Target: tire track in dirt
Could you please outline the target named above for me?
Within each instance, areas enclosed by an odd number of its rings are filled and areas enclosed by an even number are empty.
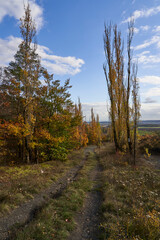
[[[36,213],[42,209],[49,201],[51,198],[55,198],[59,197],[71,182],[75,180],[79,172],[83,167],[90,151],[94,151],[95,147],[96,146],[90,146],[84,149],[84,153],[85,157],[83,159],[80,164],[77,165],[73,168],[68,171],[67,174],[54,183],[48,188],[39,194],[35,195],[34,199],[31,200],[23,204],[19,207],[14,210],[11,214],[4,218],[0,218],[0,240],[12,239],[11,234],[12,236],[12,229],[17,226],[18,227],[23,227],[30,222],[36,217]]]
[[[83,207],[77,215],[75,219],[76,223],[76,228],[70,235],[68,239],[69,240],[96,240],[100,239],[101,231],[100,227],[101,217],[101,206],[103,198],[103,194],[101,190],[101,176],[102,168],[98,162],[97,165],[95,169],[91,172],[90,177],[90,181],[94,182],[93,188],[92,188],[91,192],[88,192],[85,200],[84,203]]]

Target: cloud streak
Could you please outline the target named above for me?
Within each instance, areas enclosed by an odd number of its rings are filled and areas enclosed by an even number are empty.
[[[156,36],[153,36],[150,40],[146,40],[141,44],[134,47],[134,50],[140,50],[150,46],[154,44],[157,44],[158,49],[160,46],[160,36],[154,35]]]
[[[160,77],[156,76],[151,75],[153,76],[148,76],[140,77],[139,80],[141,83],[148,83],[154,85],[160,85]]]
[[[150,67],[154,65],[155,64],[160,63],[160,55],[156,54],[158,55],[154,55],[150,54],[150,51],[145,51],[141,53],[136,55],[134,59],[136,61],[137,59],[139,64],[143,64],[143,66],[146,65]]]
[[[148,31],[150,28],[150,26],[146,25],[142,26],[141,26],[138,28],[134,27],[134,32],[135,34],[139,33],[140,29],[142,31]]]
[[[77,58],[73,56],[64,57],[55,55],[50,51],[50,49],[44,46],[38,44],[37,48],[37,52],[41,58],[41,62],[44,67],[45,67],[51,72],[58,75],[74,75],[80,72],[83,65],[85,63],[83,59]],[[9,36],[8,38],[4,39],[0,39],[0,53],[1,51],[0,60],[0,65],[5,67],[8,63],[14,59],[14,55],[18,49],[18,45],[20,44],[22,40],[21,38],[17,38],[13,36]]]
[[[153,16],[154,15],[158,14],[160,11],[160,4],[159,6],[146,9],[138,10],[134,11],[131,17],[128,18],[123,21],[122,22],[122,23],[126,23],[132,20],[133,18],[134,20],[135,21],[140,18]]]
[[[24,3],[25,5],[29,2],[33,19],[35,20],[37,30],[39,30],[42,28],[43,24],[43,11],[42,7],[39,6],[35,1],[36,0],[13,0],[1,0],[0,3],[0,22],[2,22],[3,18],[8,15],[8,16],[16,18],[18,21],[24,14]]]

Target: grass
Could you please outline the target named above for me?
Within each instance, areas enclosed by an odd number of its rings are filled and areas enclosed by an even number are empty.
[[[70,154],[69,158],[66,162],[54,161],[47,162],[39,164],[18,166],[14,165],[10,166],[0,166],[0,217],[3,217],[16,207],[22,203],[28,200],[33,198],[36,193],[38,193],[47,187],[59,178],[63,176],[69,168],[73,167],[81,161],[83,156],[83,150],[78,150],[80,151],[75,151]]]
[[[136,168],[128,165],[127,160],[123,155],[116,155],[113,150],[113,146],[111,144],[108,148],[108,154],[106,154],[106,148],[101,149],[101,162],[103,166],[104,170],[103,174],[104,184],[103,188],[104,194],[104,200],[102,208],[103,212],[103,221],[102,226],[105,231],[105,235],[103,239],[114,240],[120,239],[125,240],[125,239],[134,240],[156,240],[160,239],[160,171],[154,168],[148,163],[143,160],[139,161]]]
[[[147,130],[149,131],[145,130],[140,130],[140,128],[138,128],[138,133],[140,136],[147,135],[151,135],[155,134],[155,131]]]
[[[138,127],[138,129],[146,129],[144,128],[149,129],[160,129],[160,126],[157,127],[155,126],[150,127],[152,126],[140,126],[142,127]]]
[[[46,207],[39,213],[37,215],[36,219],[34,220],[28,225],[25,228],[15,232],[13,239],[18,240],[31,240],[35,239],[42,240],[54,240],[52,239],[60,240],[64,240],[68,238],[70,232],[74,229],[75,225],[74,218],[77,211],[82,207],[84,198],[85,198],[87,192],[91,190],[93,183],[89,179],[90,171],[94,168],[96,164],[96,160],[95,155],[91,154],[90,155],[87,163],[81,171],[79,176],[77,180],[70,184],[67,190],[65,190],[63,194],[57,199],[52,199]]]

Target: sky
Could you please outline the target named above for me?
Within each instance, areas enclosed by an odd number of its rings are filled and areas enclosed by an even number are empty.
[[[0,0],[0,66],[6,66],[13,59],[16,52],[21,41],[21,37],[19,29],[19,20],[24,14],[24,5],[29,1],[32,16],[35,21],[37,29],[37,39],[38,47],[37,51],[41,58],[42,65],[47,68],[49,72],[54,74],[54,79],[59,79],[63,84],[66,79],[70,78],[70,82],[72,86],[71,92],[72,100],[77,103],[79,97],[81,101],[83,109],[83,113],[87,122],[90,118],[90,110],[92,106],[96,115],[98,113],[101,121],[108,121],[108,117],[107,108],[109,101],[106,82],[103,70],[103,64],[105,60],[103,39],[104,29],[104,23],[110,23],[117,24],[124,40],[124,53],[126,49],[127,31],[128,22],[132,16],[135,22],[133,45],[133,60],[138,63],[138,77],[140,84],[141,120],[160,120],[160,0],[69,0]]]

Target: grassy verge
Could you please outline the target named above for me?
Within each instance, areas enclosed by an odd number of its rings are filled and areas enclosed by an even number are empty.
[[[111,145],[108,148],[108,154],[106,154],[106,150],[105,148],[101,150],[101,162],[104,168],[103,176],[104,182],[104,192],[103,215],[104,219],[102,226],[105,230],[105,234],[104,239],[115,240],[119,239],[140,240],[156,240],[160,239],[160,171],[153,168],[149,164],[144,161],[139,162],[137,167],[134,168],[126,163],[124,156],[119,156],[115,154]]]
[[[28,200],[33,198],[36,193],[38,193],[58,179],[64,175],[68,169],[74,166],[79,163],[82,159],[83,155],[83,150],[78,150],[80,151],[75,151],[70,155],[68,160],[64,162],[58,161],[52,161],[39,164],[30,165],[14,166],[0,166],[0,217],[3,217],[16,207],[22,203]]]
[[[91,190],[93,183],[89,179],[90,171],[94,168],[96,164],[96,159],[94,154],[90,154],[87,163],[81,171],[76,181],[70,184],[69,186],[60,197],[56,199],[52,199],[49,203],[41,212],[37,214],[36,219],[31,222],[28,226],[20,230],[14,235],[13,239],[18,240],[31,240],[35,239],[42,240],[51,240],[55,239],[58,240],[62,240],[67,239],[68,235],[73,229],[75,225],[74,221],[74,217],[77,211],[82,207],[84,198],[85,198],[87,192]]]

